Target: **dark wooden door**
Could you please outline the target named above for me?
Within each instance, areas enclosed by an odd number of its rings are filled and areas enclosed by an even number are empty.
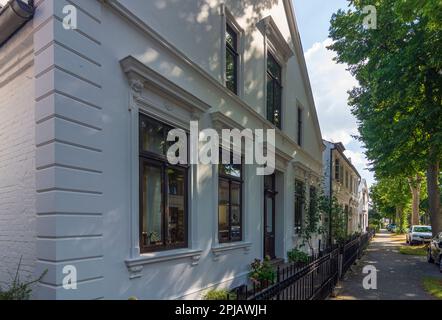
[[[265,177],[264,192],[264,257],[268,256],[272,259],[276,258],[275,253],[275,198],[277,193],[275,189],[275,176],[274,175]]]

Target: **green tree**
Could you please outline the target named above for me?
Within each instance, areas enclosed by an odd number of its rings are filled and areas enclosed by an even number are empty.
[[[407,179],[403,176],[397,176],[393,178],[378,178],[378,183],[372,187],[372,199],[375,205],[375,208],[394,221],[398,228],[399,232],[404,232],[408,224],[407,213],[412,210],[410,206],[411,202],[411,193],[410,193]]]
[[[392,177],[399,175],[413,178],[420,172],[426,172],[430,214],[434,233],[442,230],[442,213],[440,209],[440,187],[438,180],[440,159],[442,158],[442,30],[442,1],[435,0],[349,0],[349,10],[340,10],[331,18],[330,37],[335,41],[329,48],[337,53],[337,62],[348,64],[350,71],[359,82],[359,86],[349,92],[349,104],[359,123],[359,138],[364,144],[367,150],[367,155],[377,176]],[[377,10],[377,29],[364,28],[364,7],[374,4]]]

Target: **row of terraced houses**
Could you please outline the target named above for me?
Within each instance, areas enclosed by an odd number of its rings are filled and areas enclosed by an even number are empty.
[[[184,0],[180,1],[158,0],[8,0],[0,10],[0,281],[7,282],[21,258],[20,271],[23,277],[47,273],[33,291],[34,299],[126,299],[132,295],[142,299],[198,299],[208,289],[234,287],[247,282],[250,263],[256,258],[268,256],[275,261],[285,261],[288,250],[301,245],[300,233],[305,215],[303,203],[322,188],[326,194],[336,196],[348,215],[348,233],[363,232],[368,224],[368,193],[366,184],[345,154],[343,144],[323,141],[311,89],[292,2],[288,0]],[[174,127],[189,131],[190,121],[196,121],[201,129],[275,129],[275,168],[274,175],[256,175],[256,165],[172,165],[166,158],[167,132]],[[69,266],[75,267],[77,288],[68,290],[62,284]],[[316,251],[326,246],[330,240],[319,234],[314,241]],[[74,14],[76,26],[66,24],[66,14]]]

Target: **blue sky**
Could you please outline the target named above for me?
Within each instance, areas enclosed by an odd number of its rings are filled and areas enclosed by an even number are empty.
[[[325,48],[332,43],[328,36],[330,18],[339,8],[348,9],[347,0],[293,0],[297,20],[306,60],[322,133],[324,138],[336,142],[342,142],[347,149],[346,154],[352,161],[362,177],[366,179],[369,186],[374,183],[373,174],[367,170],[367,162],[362,145],[351,136],[358,134],[356,120],[352,114],[347,103],[348,96],[347,91],[357,86],[357,82],[346,70],[346,65],[337,64],[333,61],[334,53]]]
[[[298,25],[300,29],[304,50],[305,49],[311,48],[315,42],[321,42],[328,37],[329,23],[332,14],[341,8],[343,9],[347,8],[347,0],[293,0],[295,8]]]

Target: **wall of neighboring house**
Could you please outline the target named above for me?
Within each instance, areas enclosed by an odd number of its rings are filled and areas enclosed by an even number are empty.
[[[357,177],[356,173],[353,168],[349,164],[347,158],[342,153],[335,149],[333,152],[333,174],[335,169],[334,162],[339,158],[340,165],[340,169],[342,172],[340,181],[336,181],[333,176],[334,194],[339,202],[345,210],[348,210],[348,228],[347,230],[349,235],[359,231],[359,218],[358,213],[359,201],[358,188],[359,187],[355,188],[355,180]],[[349,179],[351,175],[354,179]],[[353,187],[350,181],[352,180],[353,182]]]
[[[362,226],[359,213],[360,209],[360,200],[359,185],[357,173],[349,164],[345,156],[336,148],[336,144],[328,141],[324,141],[326,148],[323,153],[324,173],[324,193],[328,196],[333,195],[344,210],[348,209],[348,233],[351,234],[361,231]],[[340,178],[336,180],[336,161],[339,161]],[[353,184],[351,185],[350,174],[353,178]],[[348,175],[348,187],[346,181],[346,175]]]
[[[35,195],[35,127],[33,67],[32,22],[28,24],[16,34],[5,45],[0,48],[0,282],[2,287],[11,282],[22,257],[20,271],[23,280],[34,275],[36,252],[36,237],[35,228],[36,224]]]
[[[50,270],[39,290],[40,298],[64,299],[87,298],[127,299],[130,295],[145,299],[199,298],[206,289],[245,283],[252,260],[263,256],[263,176],[256,176],[256,166],[244,166],[243,242],[222,247],[218,240],[218,174],[216,166],[197,165],[190,169],[189,247],[183,250],[140,254],[139,241],[138,160],[138,111],[146,113],[158,120],[188,130],[189,120],[198,120],[200,128],[239,126],[255,128],[269,127],[264,115],[265,97],[265,80],[264,37],[253,22],[271,14],[286,40],[291,38],[282,1],[258,1],[263,4],[259,11],[253,12],[254,1],[250,1],[243,14],[236,17],[246,32],[246,39],[251,45],[245,53],[245,93],[243,101],[231,96],[220,84],[221,70],[218,58],[221,54],[221,28],[220,1],[208,1],[195,6],[196,1],[162,2],[131,0],[113,1],[113,5],[91,0],[41,1],[34,20],[36,61],[36,101],[37,184],[38,240],[37,246],[38,270]],[[283,259],[296,242],[293,225],[295,176],[306,182],[307,191],[310,184],[319,183],[322,167],[322,140],[299,65],[300,57],[294,56],[288,60],[285,103],[287,115],[296,114],[294,109],[298,101],[305,109],[303,149],[296,145],[295,120],[288,121],[283,132],[278,132],[277,161],[277,184],[276,252]],[[78,8],[78,30],[64,30],[61,25],[63,5],[73,2]],[[72,265],[77,268],[78,290],[65,290],[61,285],[64,277],[63,268]],[[233,12],[240,9],[237,1],[227,1]]]
[[[367,229],[368,225],[368,221],[369,199],[369,190],[365,179],[362,179],[359,189],[359,202],[358,213],[360,217],[361,225],[361,229],[364,233]]]

